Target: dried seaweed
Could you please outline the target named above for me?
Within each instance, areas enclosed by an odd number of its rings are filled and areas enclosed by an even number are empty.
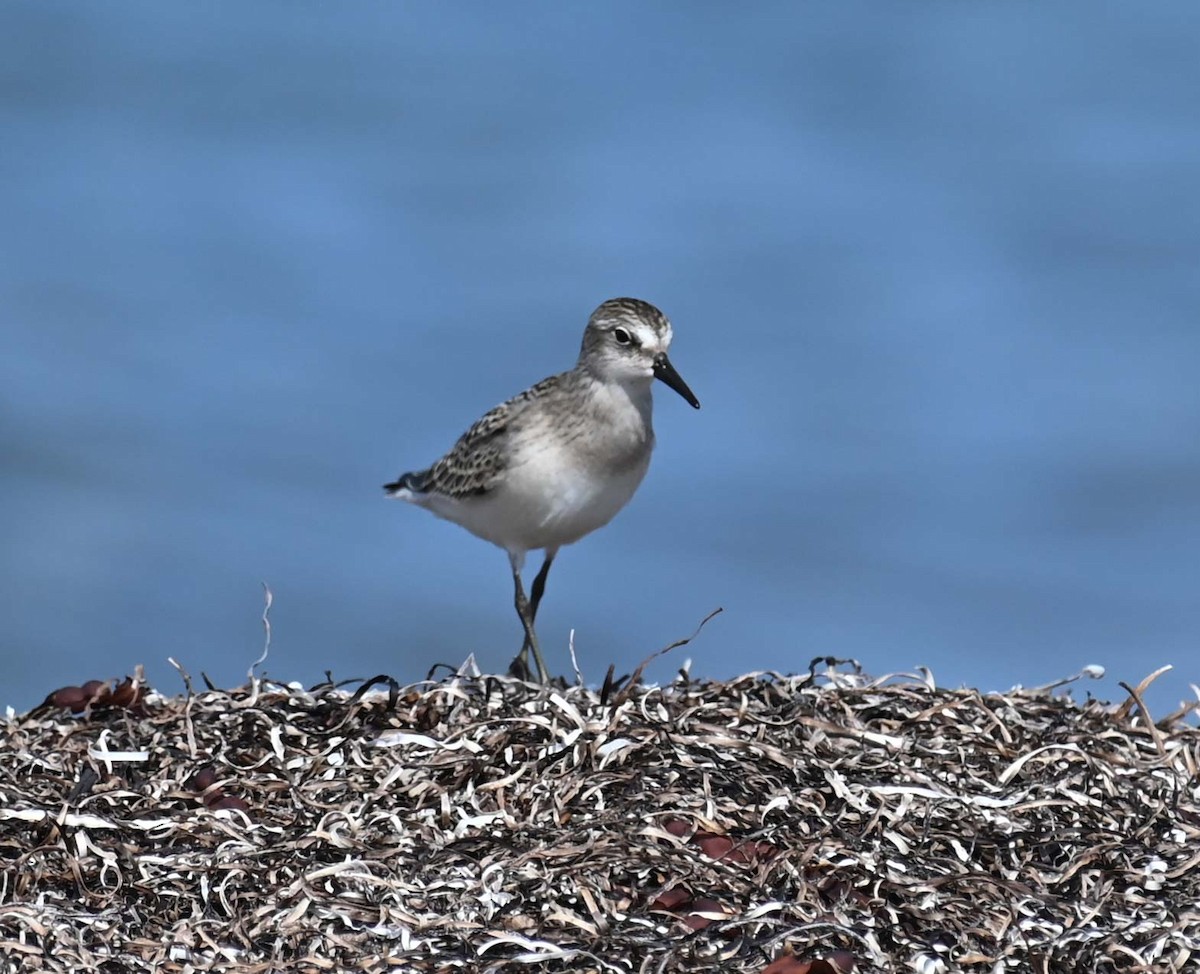
[[[660,688],[631,683],[607,699],[584,687],[555,688],[472,674],[357,696],[328,682],[310,690],[255,681],[245,688],[168,698],[143,689],[123,707],[101,694],[68,694],[0,727],[0,970],[145,972],[240,971],[896,971],[1185,971],[1200,964],[1200,731],[1179,717],[1151,725],[1142,705],[1116,708],[1034,690],[985,695],[906,678],[875,680],[832,666],[818,678],[755,674],[725,683],[680,680]]]

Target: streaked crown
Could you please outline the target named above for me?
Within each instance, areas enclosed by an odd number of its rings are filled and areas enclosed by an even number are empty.
[[[603,377],[614,378],[652,377],[655,359],[666,352],[672,340],[672,326],[663,312],[648,302],[633,298],[623,297],[606,300],[592,313],[584,333],[579,362],[581,366]]]

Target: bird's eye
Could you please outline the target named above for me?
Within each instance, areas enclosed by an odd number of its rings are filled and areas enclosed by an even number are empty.
[[[616,342],[620,345],[629,345],[632,341],[632,336],[626,329],[618,327],[613,332]]]

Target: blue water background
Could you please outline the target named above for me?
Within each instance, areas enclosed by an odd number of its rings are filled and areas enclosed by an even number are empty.
[[[611,525],[559,556],[539,626],[549,657],[565,672],[569,631],[587,678],[598,682],[610,661],[625,671],[723,605],[701,637],[648,670],[663,681],[688,657],[695,675],[721,677],[756,669],[804,670],[814,655],[857,657],[875,674],[929,666],[942,685],[1036,685],[1097,663],[1110,675],[1082,689],[1112,699],[1163,663],[1176,666],[1148,695],[1160,714],[1195,695],[1200,642],[1200,5],[899,3],[758,4],[6,3],[0,22],[0,702],[26,708],[55,686],[128,673],[137,662],[168,693],[183,687],[166,658],[234,686],[263,647],[261,582],[273,590],[271,676],[308,682],[387,671],[406,682],[473,652],[486,669],[502,670],[520,641],[504,554],[451,525],[382,497],[379,484],[436,458],[481,411],[573,361],[587,313],[607,296],[651,299],[675,321],[674,362],[704,403],[698,414],[662,385],[657,391],[658,452],[638,497]]]

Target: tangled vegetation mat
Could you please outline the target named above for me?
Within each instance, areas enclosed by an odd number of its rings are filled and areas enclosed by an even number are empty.
[[[160,696],[138,681],[61,689],[28,716],[9,715],[0,732],[0,970],[70,972],[479,971],[647,972],[702,971],[808,974],[887,971],[1167,972],[1200,969],[1200,735],[1185,711],[1154,724],[1136,701],[1114,706],[1034,690],[995,694],[937,689],[928,678],[867,676],[834,666],[799,678],[760,673],[723,683],[679,679],[666,686],[547,687],[466,672],[448,679],[357,695],[328,683],[306,690],[259,681],[241,689]]]

